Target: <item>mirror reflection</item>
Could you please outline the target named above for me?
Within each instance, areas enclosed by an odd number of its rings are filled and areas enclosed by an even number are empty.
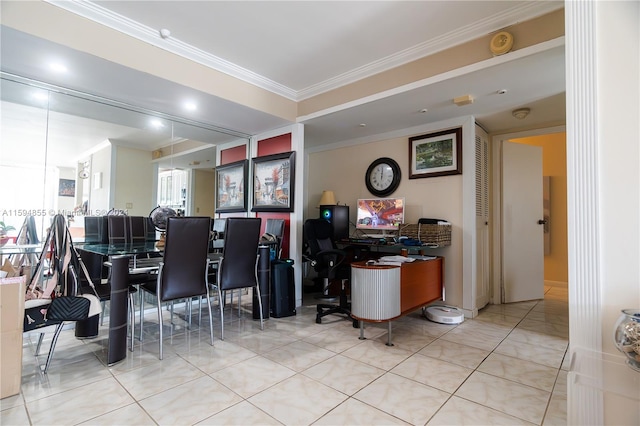
[[[0,83],[1,102],[0,107],[0,181],[3,187],[0,202],[0,219],[7,226],[16,228],[7,234],[15,238],[27,215],[35,217],[38,235],[42,238],[54,214],[64,213],[74,236],[82,237],[84,216],[106,214],[112,210],[124,211],[128,214],[146,216],[157,205],[170,207],[184,214],[213,216],[215,179],[216,145],[249,137],[176,117],[171,117],[83,94],[63,90],[18,77],[3,74]]]

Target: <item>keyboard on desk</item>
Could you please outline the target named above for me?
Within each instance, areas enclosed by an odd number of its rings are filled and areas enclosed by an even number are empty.
[[[368,244],[372,245],[376,244],[380,244],[380,239],[368,238],[349,238],[346,242],[354,244]]]

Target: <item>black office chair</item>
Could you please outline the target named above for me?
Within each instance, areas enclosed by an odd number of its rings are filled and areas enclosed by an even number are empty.
[[[257,295],[260,313],[260,326],[263,330],[262,301],[260,295],[257,273],[258,259],[258,247],[260,235],[261,218],[226,218],[224,245],[222,254],[219,259],[216,283],[220,306],[221,326],[221,340],[224,340],[224,304],[223,291],[246,288],[253,288]]]
[[[304,236],[305,242],[308,248],[308,257],[311,261],[311,265],[324,282],[323,289],[323,296],[329,296],[329,285],[331,280],[337,279],[341,280],[341,288],[339,305],[321,303],[317,304],[317,308],[316,323],[321,324],[322,317],[332,314],[343,314],[353,321],[350,310],[350,305],[347,301],[345,282],[350,279],[350,265],[345,262],[346,252],[338,249],[332,239],[333,233],[333,228],[331,223],[323,219],[307,219],[304,224]]]
[[[266,220],[265,231],[266,234],[270,234],[276,237],[277,242],[275,255],[276,259],[280,259],[282,250],[282,241],[284,237],[285,223],[285,219],[279,219],[269,218]]]
[[[182,299],[189,299],[204,296],[208,301],[211,344],[214,345],[212,311],[212,306],[209,298],[207,276],[209,260],[207,259],[210,225],[210,217],[169,217],[167,224],[163,262],[161,262],[156,283],[143,284],[140,288],[149,293],[156,295],[157,303],[159,334],[159,359],[163,360],[163,326],[162,303]],[[140,311],[144,312],[144,297]],[[141,329],[144,323],[141,319]]]

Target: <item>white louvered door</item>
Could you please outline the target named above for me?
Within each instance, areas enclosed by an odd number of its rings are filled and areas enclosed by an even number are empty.
[[[476,284],[476,308],[480,309],[488,303],[490,298],[490,276],[489,213],[489,145],[487,133],[476,125],[475,146],[476,178],[475,176],[476,188]]]

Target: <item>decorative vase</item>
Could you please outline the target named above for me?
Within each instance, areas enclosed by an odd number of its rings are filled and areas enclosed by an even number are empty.
[[[4,246],[9,240],[9,237],[4,234],[0,234],[0,247]]]
[[[614,327],[614,341],[615,345],[627,358],[627,364],[633,369],[640,372],[640,309],[623,309]]]

